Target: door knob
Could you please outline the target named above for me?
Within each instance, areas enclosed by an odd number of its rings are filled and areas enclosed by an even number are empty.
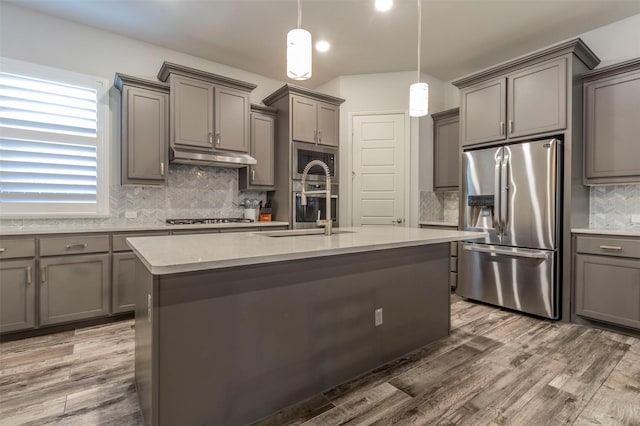
[[[400,224],[404,221],[403,220],[402,218],[397,218],[395,221],[395,223]]]

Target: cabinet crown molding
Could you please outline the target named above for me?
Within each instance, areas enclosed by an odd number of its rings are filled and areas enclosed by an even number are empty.
[[[339,105],[346,101],[343,99],[329,95],[291,84],[286,84],[264,99],[263,102],[266,105],[271,105],[281,98],[290,94],[295,94],[313,98],[330,104]]]
[[[620,74],[631,71],[640,70],[640,58],[635,58],[633,59],[627,60],[599,68],[594,69],[581,75],[584,83]]]
[[[168,93],[171,86],[167,83],[145,79],[120,73],[116,73],[114,80],[114,86],[122,92],[123,89],[123,85],[127,85],[134,86],[146,89],[160,91]]]
[[[251,104],[250,106],[251,112],[257,112],[269,114],[276,116],[278,110],[275,108],[267,106],[256,104]]]
[[[454,117],[459,115],[460,108],[458,107],[454,107],[456,108],[453,108],[437,112],[430,114],[433,120],[434,119],[438,119],[445,118],[450,116]]]
[[[589,69],[592,69],[600,63],[600,59],[596,55],[580,38],[576,38],[538,50],[533,52],[465,76],[453,81],[452,84],[459,88],[464,88],[485,80],[503,75],[518,69],[525,65],[531,64],[565,54],[572,53],[578,57]]]
[[[209,82],[249,92],[255,89],[257,85],[239,80],[223,76],[177,64],[164,61],[158,74],[158,79],[164,82],[168,81],[170,74],[176,74],[194,78],[204,79]]]

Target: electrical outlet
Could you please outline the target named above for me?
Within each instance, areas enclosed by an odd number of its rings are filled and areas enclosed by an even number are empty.
[[[379,308],[375,310],[375,325],[376,327],[382,325],[383,323],[383,309],[381,308]]]
[[[137,218],[137,212],[135,211],[125,211],[125,218],[129,219],[133,219]]]
[[[640,214],[632,214],[631,217],[631,223],[634,224],[640,224]]]

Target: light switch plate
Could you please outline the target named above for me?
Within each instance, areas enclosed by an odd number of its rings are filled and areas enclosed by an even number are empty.
[[[632,214],[631,217],[631,223],[634,224],[640,224],[640,214]]]

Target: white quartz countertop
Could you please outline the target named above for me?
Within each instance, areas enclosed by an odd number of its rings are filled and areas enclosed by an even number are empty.
[[[161,275],[283,261],[317,257],[441,243],[486,237],[486,233],[448,230],[411,228],[389,226],[338,228],[343,232],[329,236],[317,235],[270,237],[260,233],[251,233],[183,235],[128,238],[127,242],[152,274]]]
[[[622,229],[596,228],[572,228],[572,233],[581,234],[596,234],[600,235],[623,236],[640,236],[640,230]]]
[[[250,223],[231,223],[209,224],[177,225],[170,225],[165,223],[142,225],[138,224],[134,225],[95,226],[83,225],[74,227],[62,226],[53,227],[49,226],[41,227],[33,227],[17,229],[0,229],[0,236],[36,235],[55,234],[92,233],[136,232],[155,231],[164,231],[192,229],[194,230],[203,229],[253,228],[261,227],[288,226],[289,222],[252,222]]]

